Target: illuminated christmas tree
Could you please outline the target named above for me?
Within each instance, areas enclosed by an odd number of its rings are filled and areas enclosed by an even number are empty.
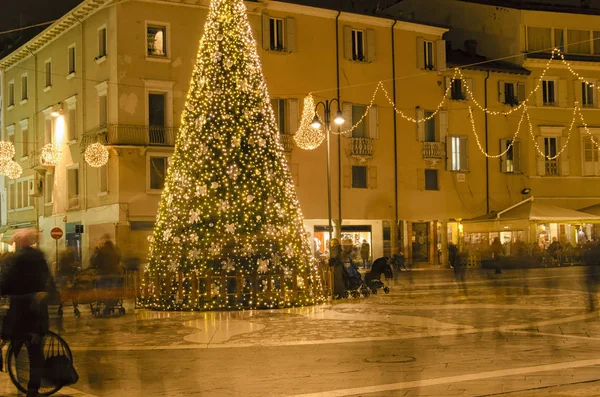
[[[252,33],[242,0],[212,0],[192,77],[173,156],[168,171],[151,244],[142,300],[147,307],[166,310],[279,307],[315,304],[323,299],[320,281],[303,224],[303,218],[284,154]]]

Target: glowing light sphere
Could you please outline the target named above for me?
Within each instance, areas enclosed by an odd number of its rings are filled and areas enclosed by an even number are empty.
[[[311,124],[315,114],[315,106],[313,97],[309,94],[304,100],[304,105],[302,117],[299,130],[296,133],[293,138],[299,148],[306,150],[312,150],[317,148],[323,141],[326,137],[320,128],[314,128]]]
[[[61,152],[53,143],[49,143],[42,147],[40,156],[41,160],[41,164],[45,166],[56,166],[61,156]]]
[[[5,166],[3,167],[2,172],[6,176],[11,179],[16,179],[20,177],[23,171],[21,166],[15,161],[10,160],[12,161],[7,162]]]
[[[107,164],[109,157],[109,153],[105,146],[100,143],[93,143],[86,148],[84,155],[85,160],[90,166],[98,168],[103,166]]]
[[[12,160],[15,154],[15,149],[13,144],[9,141],[0,141],[0,162],[4,161],[5,162]]]

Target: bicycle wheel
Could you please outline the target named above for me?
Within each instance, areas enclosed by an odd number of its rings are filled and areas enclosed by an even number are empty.
[[[7,366],[10,378],[13,383],[21,392],[26,393],[29,380],[29,357],[26,344],[23,344],[19,352],[18,356],[15,356],[15,352],[11,343],[8,349],[7,356]],[[54,346],[61,348],[72,362],[72,354],[68,345],[64,339],[50,330],[44,338],[43,343],[44,359],[56,354],[56,347],[52,352],[49,348],[54,341]],[[46,379],[42,378],[41,386],[39,390],[39,394],[49,396],[59,391],[62,387],[51,382]]]

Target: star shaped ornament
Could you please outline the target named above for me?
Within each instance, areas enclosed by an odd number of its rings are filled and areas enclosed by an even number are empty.
[[[269,259],[264,260],[258,259],[257,264],[258,265],[257,272],[265,274],[268,270]]]

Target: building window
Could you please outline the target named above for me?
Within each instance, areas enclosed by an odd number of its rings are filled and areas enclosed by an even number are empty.
[[[44,132],[44,140],[45,144],[52,143],[53,141],[53,121],[51,117],[47,117],[46,119],[45,117]]]
[[[149,159],[149,188],[152,190],[163,190],[166,178],[166,174],[168,169],[168,157],[164,156],[156,157],[152,155]]]
[[[15,94],[14,81],[10,81],[9,83],[8,81],[8,106],[14,106],[15,102]]]
[[[424,142],[437,142],[436,131],[436,126],[435,117],[433,117],[434,112],[426,110],[423,112],[423,116],[426,121],[424,121]]]
[[[21,101],[26,101],[28,98],[28,78],[27,74],[25,74],[21,76]]]
[[[166,111],[166,93],[155,93],[149,93],[148,98],[148,111],[149,139],[150,143],[165,143]]]
[[[107,124],[108,118],[107,120],[108,113],[108,109],[107,96],[108,95],[104,94],[98,96],[98,114],[99,116],[98,121],[98,125],[101,126],[106,126]]]
[[[29,127],[25,128],[22,127],[21,132],[21,141],[22,139],[21,146],[21,157],[23,158],[28,156],[29,136],[28,132],[28,128]]]
[[[75,208],[79,207],[79,168],[67,168],[67,178],[68,200],[68,204],[69,208]]]
[[[359,105],[352,105],[352,125],[357,127],[352,130],[352,138],[367,138],[366,129],[366,120],[359,122],[363,117],[366,111],[366,107]]]
[[[53,201],[54,176],[54,174],[52,173],[46,173],[45,178],[45,186],[44,199],[45,203],[52,203]]]
[[[107,31],[106,27],[104,27],[98,30],[98,54],[97,59],[104,58],[107,54]]]
[[[76,115],[77,113],[75,108],[68,110],[68,140],[71,141],[77,140],[77,124]]]
[[[596,145],[600,144],[600,136],[583,136],[583,176],[591,176],[600,175],[600,171],[599,150]]]
[[[283,134],[287,133],[286,122],[286,99],[272,99],[271,104],[274,112],[276,123],[280,133]]]
[[[107,193],[108,191],[108,165],[106,164],[98,168],[98,180],[99,182],[98,187],[99,193]]]
[[[595,102],[594,99],[594,94],[596,90],[595,86],[592,86],[592,85],[582,81],[581,86],[582,96],[581,103],[582,107],[594,107]]]
[[[365,61],[365,31],[361,30],[352,29],[352,59],[358,61]]]
[[[553,137],[544,137],[544,143],[545,165],[545,175],[558,175],[558,159],[554,158],[557,153],[557,138]],[[551,159],[547,158],[550,157]]]
[[[438,171],[436,170],[424,170],[425,174],[425,190],[439,190],[438,183]]]
[[[595,55],[600,55],[600,31],[593,31],[593,51]]]
[[[462,100],[466,99],[466,95],[463,92],[463,83],[462,79],[453,79],[451,83],[451,98],[454,100]]]
[[[15,210],[16,208],[16,201],[15,184],[14,182],[10,182],[8,186],[8,209],[11,210]]]
[[[71,75],[75,73],[76,69],[76,52],[75,45],[73,45],[68,48],[68,74]]]
[[[284,46],[284,20],[279,18],[269,18],[270,48],[272,50],[279,51],[283,51],[285,47]]]
[[[45,88],[48,88],[52,86],[52,61],[48,59],[45,63]]]
[[[424,51],[424,68],[427,70],[433,70],[434,68],[434,42],[432,41],[425,40],[423,41]]]
[[[15,184],[16,193],[16,205],[14,209],[23,209],[28,208],[33,204],[30,200],[29,191],[29,181],[33,178],[29,177],[26,179],[21,179],[17,180]]]
[[[352,166],[352,188],[367,188],[367,167],[365,166]]]
[[[542,80],[542,98],[544,106],[556,106],[556,80]]]
[[[500,149],[501,153],[505,152],[501,157],[501,172],[506,173],[521,173],[520,148],[520,140],[500,139]]]
[[[528,51],[540,51],[545,50],[550,51],[552,47],[551,32],[551,28],[531,27],[527,27],[527,47]]]
[[[584,30],[573,30],[569,29],[567,32],[568,45],[567,50],[568,53],[579,54],[591,54],[590,35],[590,31]]]
[[[560,28],[555,28],[553,29],[554,35],[554,47],[558,48],[562,51],[564,51],[564,46],[565,42],[564,37],[564,29]]]
[[[8,126],[7,125],[6,130],[7,139],[15,148],[15,131],[14,133],[15,126],[16,125],[12,124]]]
[[[166,26],[159,26],[147,25],[147,55],[152,56],[163,57],[167,57],[167,30]]]
[[[452,136],[450,139],[450,171],[464,171],[468,170],[468,141],[466,136]]]

